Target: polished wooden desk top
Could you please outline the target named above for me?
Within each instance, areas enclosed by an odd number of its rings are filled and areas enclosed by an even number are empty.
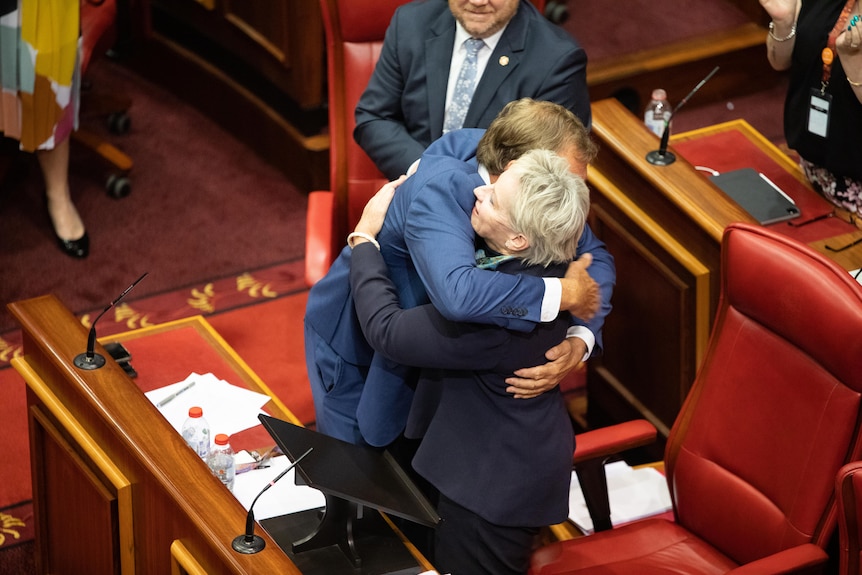
[[[739,119],[676,135],[671,138],[673,149],[683,156],[694,166],[723,172],[744,167],[752,167],[759,170],[789,195],[800,208],[801,216],[794,220],[772,224],[770,228],[809,245],[849,271],[862,267],[862,243],[839,251],[825,247],[840,248],[862,237],[862,231],[851,224],[849,213],[836,207],[813,190],[799,166],[789,157],[744,120]],[[836,216],[816,219],[832,212]],[[704,177],[709,177],[709,171],[703,171]]]
[[[100,338],[100,343],[119,341],[128,349],[132,357],[131,363],[138,373],[135,382],[144,393],[185,379],[191,372],[202,373],[212,373],[218,378],[269,396],[271,400],[263,407],[269,414],[297,425],[303,424],[201,315],[191,317]],[[261,426],[231,436],[231,443],[234,449],[256,449],[274,445],[274,441]]]

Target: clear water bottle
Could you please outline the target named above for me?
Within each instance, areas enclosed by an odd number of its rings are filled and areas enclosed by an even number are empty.
[[[662,137],[665,127],[665,122],[669,119],[671,112],[671,108],[667,99],[667,95],[664,89],[655,89],[652,93],[651,100],[644,113],[644,123],[649,129],[659,137]]]
[[[202,407],[194,406],[189,409],[188,417],[181,428],[181,433],[186,442],[202,459],[206,460],[208,454],[210,450],[210,433],[209,426],[203,415]]]
[[[233,489],[236,471],[235,467],[234,452],[230,446],[227,434],[217,434],[214,440],[214,444],[207,459],[208,466],[213,474],[220,479],[229,490]]]

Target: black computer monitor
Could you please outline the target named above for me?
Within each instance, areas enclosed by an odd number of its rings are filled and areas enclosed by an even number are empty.
[[[259,419],[284,453],[293,461],[312,447],[312,452],[296,465],[297,480],[323,493],[326,499],[326,510],[317,531],[305,539],[293,543],[293,551],[300,552],[338,543],[349,556],[352,542],[348,540],[353,529],[348,527],[354,519],[356,505],[372,508],[423,525],[434,527],[441,520],[434,507],[388,451],[352,444],[261,413]],[[350,557],[357,563],[358,557]]]

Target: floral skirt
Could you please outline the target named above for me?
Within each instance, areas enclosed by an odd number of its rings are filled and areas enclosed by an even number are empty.
[[[801,158],[800,165],[815,190],[837,206],[846,210],[855,216],[854,220],[859,222],[862,217],[862,181],[856,180],[846,177],[837,177],[828,170]]]
[[[65,140],[77,126],[80,85],[81,44],[80,37],[80,0],[0,0],[0,133],[19,141],[22,150],[30,152],[40,149],[50,149]]]

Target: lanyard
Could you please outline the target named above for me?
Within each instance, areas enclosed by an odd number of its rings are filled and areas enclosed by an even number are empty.
[[[833,28],[829,34],[826,47],[821,51],[821,57],[823,64],[823,69],[821,85],[821,94],[825,93],[826,88],[830,81],[832,65],[835,55],[837,37],[843,29],[849,17],[851,11],[857,0],[847,0],[847,1]]]

